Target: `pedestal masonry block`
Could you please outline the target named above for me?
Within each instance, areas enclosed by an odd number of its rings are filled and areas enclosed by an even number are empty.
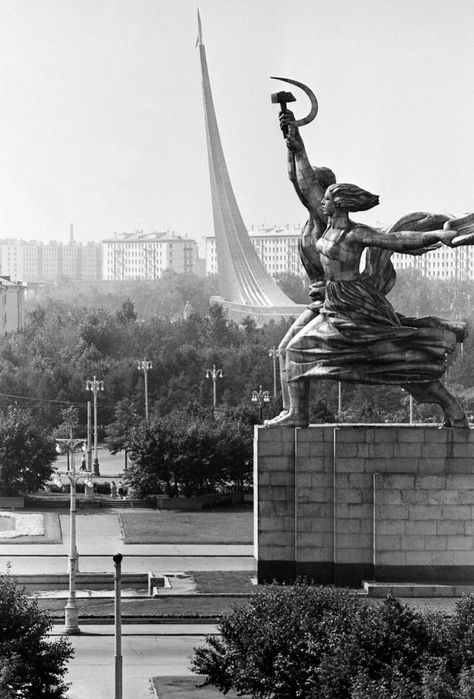
[[[320,584],[361,585],[363,579],[396,582],[464,584],[474,579],[474,429],[439,429],[434,425],[329,425],[325,424],[302,429],[256,427],[254,445],[254,549],[258,582],[275,580],[290,581],[305,575]]]

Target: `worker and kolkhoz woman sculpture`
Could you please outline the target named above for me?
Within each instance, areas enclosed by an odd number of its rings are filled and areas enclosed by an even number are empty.
[[[395,272],[390,259],[393,252],[422,254],[442,244],[452,247],[474,243],[474,214],[456,218],[423,212],[416,212],[403,217],[388,229],[379,230],[352,220],[351,213],[370,209],[380,203],[377,196],[353,184],[337,183],[334,173],[328,168],[311,166],[298,127],[314,119],[318,108],[315,96],[307,86],[289,79],[277,78],[301,87],[311,99],[312,107],[310,116],[298,121],[285,104],[295,99],[290,93],[280,92],[272,96],[272,101],[281,103],[280,124],[287,146],[289,176],[300,199],[309,212],[309,218],[303,229],[299,245],[301,261],[311,281],[310,294],[312,302],[291,327],[279,346],[283,412],[264,424],[271,426],[303,427],[308,425],[309,382],[315,379],[333,379],[337,381],[377,385],[388,384],[401,386],[419,402],[439,404],[443,412],[445,427],[468,427],[468,421],[460,404],[440,381],[447,368],[446,358],[465,337],[465,325],[433,317],[406,317],[395,311],[385,296],[395,284]],[[366,253],[365,267],[360,271],[360,262],[364,249]]]

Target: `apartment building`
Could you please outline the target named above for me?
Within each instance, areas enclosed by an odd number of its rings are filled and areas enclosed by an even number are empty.
[[[0,276],[0,337],[9,332],[16,331],[22,328],[24,323],[24,299],[26,286],[19,282],[14,282],[7,276]]]
[[[265,267],[270,274],[275,275],[288,272],[296,274],[305,274],[299,259],[298,243],[301,233],[300,225],[291,227],[287,225],[286,227],[266,227],[252,228],[248,230],[248,235]],[[215,240],[214,236],[207,236],[205,240],[205,252],[206,274],[212,274],[217,273],[217,260]]]
[[[195,241],[169,230],[164,232],[145,233],[141,231],[130,233],[117,234],[102,241],[103,249],[103,280],[140,279],[148,280],[160,278],[166,269],[172,269],[178,273],[198,273],[199,269],[197,245]]]
[[[70,281],[87,280],[100,280],[102,276],[102,247],[100,243],[90,243],[84,244],[73,241],[66,243],[53,241],[48,243],[8,239],[0,239],[0,274],[8,276],[12,279],[30,282],[72,280]]]

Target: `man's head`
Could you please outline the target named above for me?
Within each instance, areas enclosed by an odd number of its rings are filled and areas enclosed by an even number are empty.
[[[326,167],[313,167],[314,171],[318,177],[318,183],[324,191],[332,184],[336,183],[336,176],[332,170]]]

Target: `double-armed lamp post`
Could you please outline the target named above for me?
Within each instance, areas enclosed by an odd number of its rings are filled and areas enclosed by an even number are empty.
[[[148,423],[149,412],[148,399],[148,372],[152,367],[152,362],[145,358],[140,361],[139,360],[137,366],[139,371],[143,371],[144,375],[144,382],[145,404],[145,418]]]
[[[76,472],[75,465],[75,451],[84,444],[84,438],[74,439],[72,435],[72,428],[71,426],[69,438],[56,438],[57,445],[56,450],[61,453],[61,444],[67,449],[69,460],[69,469],[67,474],[70,484],[70,541],[68,565],[69,569],[69,589],[68,600],[65,609],[65,619],[64,634],[71,635],[76,635],[80,633],[78,618],[78,612],[76,604],[76,574],[78,571],[78,556],[76,538],[76,485],[78,480],[82,474]],[[91,474],[88,471],[85,475],[90,479]]]
[[[94,379],[86,381],[86,389],[93,393],[94,426],[94,453],[93,476],[100,476],[98,456],[97,422],[97,393],[104,390],[104,382],[101,380],[97,380],[95,374],[93,378]]]
[[[270,396],[269,391],[263,391],[261,384],[258,391],[253,391],[251,398],[252,402],[257,403],[259,411],[259,422],[262,423],[263,413],[263,407],[264,403],[268,403],[270,400]]]
[[[213,404],[214,416],[216,411],[217,399],[217,389],[216,391],[217,378],[223,378],[223,369],[216,369],[214,364],[212,370],[208,369],[206,371],[206,378],[211,378],[213,383]]]

